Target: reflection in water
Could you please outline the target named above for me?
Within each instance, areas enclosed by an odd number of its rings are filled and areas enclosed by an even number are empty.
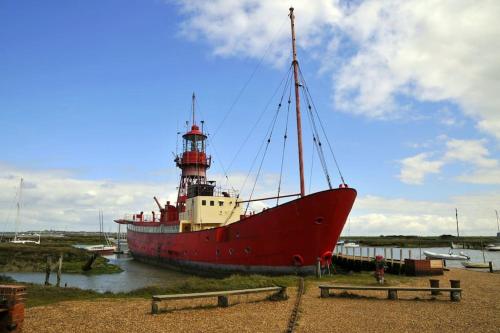
[[[103,292],[109,291],[114,292],[125,292],[149,286],[167,286],[191,276],[178,272],[141,263],[126,255],[113,255],[105,257],[110,259],[110,263],[120,266],[124,271],[120,273],[95,275],[75,274],[62,274],[61,285],[67,284],[68,287],[75,287]],[[20,282],[43,283],[45,279],[45,273],[26,273],[4,273]],[[51,283],[55,284],[56,274],[51,274]]]

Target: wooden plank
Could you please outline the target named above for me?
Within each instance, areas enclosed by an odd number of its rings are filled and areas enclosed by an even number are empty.
[[[181,294],[159,295],[153,295],[152,298],[156,301],[178,299],[188,299],[193,298],[212,297],[219,296],[234,295],[254,293],[274,291],[279,291],[284,287],[265,287],[263,288],[259,288],[239,290],[220,291],[212,292],[197,293]]]
[[[350,290],[384,290],[386,291],[390,290],[405,291],[443,291],[447,292],[458,291],[462,291],[462,288],[441,288],[419,287],[386,287],[364,286],[328,286],[320,285],[319,288],[322,289]]]

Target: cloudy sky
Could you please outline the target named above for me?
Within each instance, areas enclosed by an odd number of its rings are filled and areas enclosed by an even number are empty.
[[[197,95],[197,118],[204,121],[210,136],[209,150],[214,160],[210,173],[222,186],[231,186],[248,196],[258,167],[251,168],[255,156],[260,161],[259,149],[277,109],[282,92],[280,84],[290,65],[289,6],[295,7],[299,60],[312,97],[347,183],[359,191],[348,226],[351,235],[409,234],[434,235],[455,233],[455,207],[459,211],[462,235],[494,235],[497,228],[494,209],[500,209],[500,26],[495,15],[500,12],[499,1],[437,0],[369,1],[157,0],[102,0],[68,1],[3,0],[0,6],[0,230],[13,230],[20,177],[24,178],[20,229],[98,230],[98,209],[103,209],[108,229],[114,228],[111,219],[136,211],[156,209],[151,196],[158,195],[162,201],[175,199],[178,171],[172,161],[178,146],[177,132],[184,131],[193,90]],[[280,170],[286,112],[280,112],[254,196],[276,194]],[[304,117],[304,136],[306,187],[310,193],[327,187],[308,123]],[[286,144],[282,192],[295,193],[298,187],[295,134],[291,130]],[[335,187],[341,182],[328,149],[325,159]],[[294,129],[293,115],[288,126]]]

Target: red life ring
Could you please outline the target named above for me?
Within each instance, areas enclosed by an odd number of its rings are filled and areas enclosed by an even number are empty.
[[[304,261],[301,255],[295,254],[297,255],[293,255],[293,265],[296,266],[302,266],[304,262]]]

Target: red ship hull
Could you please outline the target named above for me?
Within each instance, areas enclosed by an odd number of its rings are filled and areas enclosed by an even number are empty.
[[[314,272],[319,257],[322,263],[331,259],[331,252],[339,237],[356,197],[356,190],[349,188],[340,188],[316,193],[282,204],[223,227],[191,232],[167,232],[168,226],[155,222],[136,222],[128,226],[128,244],[130,252],[137,260],[168,267],[174,266],[185,270],[199,272],[232,272],[278,274],[287,274],[291,273],[310,274]]]

